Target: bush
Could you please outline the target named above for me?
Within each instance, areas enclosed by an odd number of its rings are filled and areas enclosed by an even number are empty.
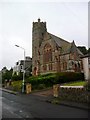
[[[4,73],[2,73],[2,83],[4,84],[6,79],[8,81],[11,79],[12,75],[12,69],[9,70],[5,70],[7,71]]]
[[[59,84],[71,82],[76,81],[84,80],[84,75],[81,73],[76,73],[72,72],[74,73],[70,72],[60,72],[62,73],[47,74],[46,75],[32,76],[26,79],[25,80],[26,83],[30,83],[32,86],[32,90],[39,89],[43,89],[49,87],[51,87],[55,84]],[[20,82],[19,76],[15,76],[14,74],[12,81],[13,81],[12,88],[13,86],[14,90],[16,90],[20,91],[21,89],[22,83],[22,79]]]
[[[54,85],[55,84],[59,84],[73,81],[77,81],[84,80],[84,75],[81,73],[67,72],[62,72],[60,73],[48,74],[44,75],[34,76],[28,78],[27,81],[28,82],[32,84],[32,86],[40,86],[38,85],[43,84],[47,87],[50,87]]]
[[[22,83],[22,81],[18,80],[20,81],[13,81],[11,87],[12,85],[13,90],[16,91],[21,91]]]
[[[11,79],[17,81],[18,80],[22,80],[23,78],[23,74],[21,73],[18,75],[14,74]]]
[[[56,78],[57,83],[62,83],[69,82],[73,81],[71,82],[76,81],[84,80],[84,74],[82,73],[68,72],[60,72],[62,73],[57,73]]]
[[[46,88],[45,84],[40,84],[38,85],[34,85],[32,86],[32,90],[37,89],[39,90],[44,89]]]

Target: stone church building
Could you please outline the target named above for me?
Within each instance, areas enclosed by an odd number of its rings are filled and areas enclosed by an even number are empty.
[[[71,43],[50,33],[47,31],[46,22],[41,22],[39,18],[37,22],[33,22],[32,35],[32,75],[36,75],[49,73],[62,72],[70,71],[77,72],[81,72],[83,70],[81,56],[83,56],[83,55],[80,50],[79,50],[75,44],[75,43],[73,40]]]

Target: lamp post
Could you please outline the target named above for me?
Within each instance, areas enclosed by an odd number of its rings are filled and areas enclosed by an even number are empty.
[[[24,91],[25,87],[24,89],[25,81],[25,49],[23,47],[16,45],[15,46],[20,48],[24,50],[24,57],[23,70],[23,75],[22,88],[22,93],[26,92]]]

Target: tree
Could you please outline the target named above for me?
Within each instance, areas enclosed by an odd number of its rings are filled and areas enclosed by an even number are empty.
[[[9,71],[6,67],[3,67],[2,71],[1,69],[2,75],[2,83],[4,83],[7,78],[8,82],[12,77],[13,68],[12,70],[12,67]]]
[[[90,54],[90,47],[88,50],[88,54]]]
[[[88,51],[85,46],[79,46],[77,47],[84,55],[88,53]]]

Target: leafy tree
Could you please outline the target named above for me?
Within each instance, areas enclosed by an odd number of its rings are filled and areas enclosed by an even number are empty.
[[[21,71],[17,76],[16,72],[14,75],[13,74],[11,79],[17,81],[18,80],[22,80],[23,78],[23,73]]]
[[[88,51],[85,46],[78,46],[78,48],[84,55],[88,53]]]
[[[13,68],[12,70],[12,67],[9,71],[6,67],[3,67],[2,72],[2,83],[4,83],[7,78],[8,82],[12,77]]]
[[[88,52],[90,55],[90,49],[89,47]]]
[[[6,66],[2,68],[2,72],[4,70],[7,70],[7,67]]]

